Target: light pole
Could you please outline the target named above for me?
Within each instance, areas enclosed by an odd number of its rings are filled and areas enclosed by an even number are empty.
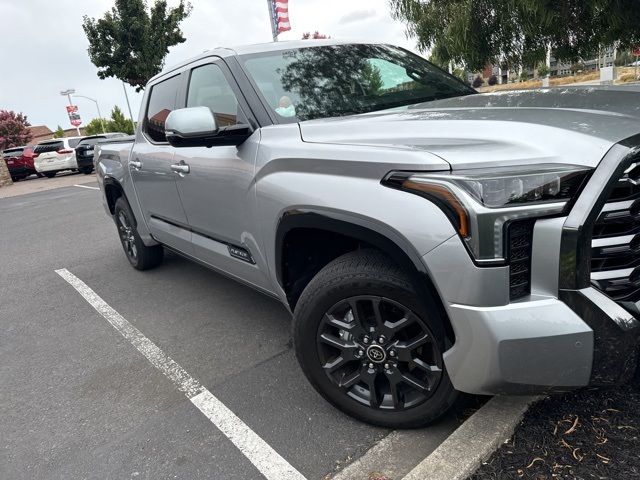
[[[68,89],[63,91],[62,92],[61,90],[60,95],[68,97],[69,105],[72,106],[71,95],[75,93],[75,89]],[[80,136],[80,131],[79,126],[76,126],[76,128],[78,136]]]
[[[79,97],[87,99],[94,102],[96,106],[100,122],[102,133],[106,133],[105,125],[104,124],[104,120],[101,114],[100,108],[98,103],[95,99],[82,95],[75,94],[74,97]]]

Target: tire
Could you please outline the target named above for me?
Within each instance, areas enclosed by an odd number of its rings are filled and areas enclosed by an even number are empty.
[[[164,251],[162,245],[148,246],[145,245],[139,235],[136,228],[136,221],[134,216],[127,201],[124,197],[119,197],[116,201],[114,211],[114,219],[122,246],[126,256],[133,267],[139,270],[147,270],[155,267],[162,263]]]
[[[53,171],[51,172],[43,172],[45,177],[50,178],[56,177],[55,176],[57,172]]]
[[[418,296],[409,277],[389,257],[375,250],[359,250],[339,257],[323,268],[305,288],[295,308],[293,331],[295,351],[302,369],[312,385],[326,400],[347,414],[365,422],[389,428],[417,428],[433,423],[448,411],[458,396],[445,369],[442,354],[449,345],[440,308],[428,292]]]
[[[86,167],[81,169],[80,168],[80,172],[86,175],[88,175],[92,173],[93,172],[93,168],[91,167]]]

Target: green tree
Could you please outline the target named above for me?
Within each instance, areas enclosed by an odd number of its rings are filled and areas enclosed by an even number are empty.
[[[65,136],[65,132],[63,128],[59,125],[58,125],[56,130],[55,130],[53,134],[53,138],[64,138]]]
[[[134,124],[132,120],[128,118],[126,118],[121,110],[118,106],[114,106],[114,107],[111,113],[111,118],[107,123],[106,127],[109,132],[121,132],[129,134],[134,134]]]
[[[381,91],[383,87],[383,83],[381,74],[380,69],[376,66],[366,62],[363,66],[362,70],[362,74],[366,83],[367,94],[375,96],[380,95]]]
[[[452,61],[465,64],[470,70],[481,70],[488,63],[502,60],[513,66],[524,65],[533,65],[545,60],[548,47],[559,61],[570,62],[587,57],[601,45],[611,45],[618,42],[618,48],[624,49],[640,43],[640,10],[637,0],[390,0],[394,17],[406,22],[408,33],[417,37],[419,49],[431,50],[435,56],[443,61]]]
[[[148,10],[146,0],[115,0],[115,6],[101,18],[96,20],[87,16],[83,16],[83,28],[89,42],[89,58],[98,69],[99,78],[115,77],[135,87],[137,92],[142,90],[149,79],[161,71],[169,48],[185,41],[179,25],[191,12],[191,5],[184,0],[180,0],[176,8],[168,8],[166,0],[155,0],[153,6]]]
[[[109,123],[109,119],[93,118],[84,128],[85,132],[89,135],[95,135],[106,132]],[[104,130],[102,129],[104,125]]]
[[[550,73],[550,69],[548,68],[546,64],[541,64],[537,69],[538,76],[541,78],[547,77]]]

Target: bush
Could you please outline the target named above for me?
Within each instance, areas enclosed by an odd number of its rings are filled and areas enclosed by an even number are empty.
[[[538,67],[538,73],[539,77],[543,78],[548,76],[550,74],[550,70],[546,65],[542,65]]]
[[[498,82],[497,76],[493,75],[489,78],[488,83],[491,87],[492,86],[496,85]]]
[[[472,84],[474,88],[478,88],[482,86],[484,83],[484,81],[482,77],[481,76],[477,76],[474,80]]]
[[[529,80],[529,76],[528,73],[523,71],[520,75],[519,79],[521,82],[525,82]]]

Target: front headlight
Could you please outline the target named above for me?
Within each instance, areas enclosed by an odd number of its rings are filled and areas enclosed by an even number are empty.
[[[423,196],[435,202],[450,219],[479,263],[503,263],[507,258],[504,246],[505,226],[512,221],[561,214],[571,200],[579,191],[592,169],[580,166],[555,164],[520,167],[510,167],[442,173],[410,172],[392,172],[383,180],[383,184]]]

